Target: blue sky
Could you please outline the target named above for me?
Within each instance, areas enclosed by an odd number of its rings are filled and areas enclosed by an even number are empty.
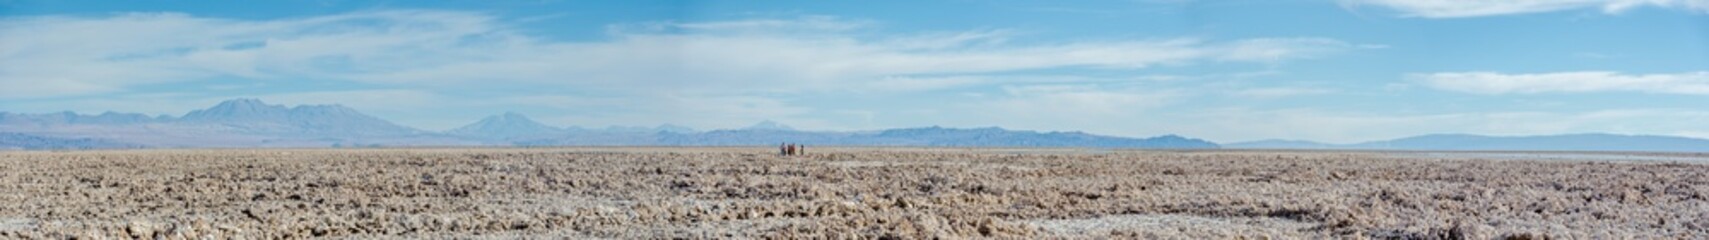
[[[932,125],[1088,132],[1124,136],[1178,134],[1223,142],[1279,138],[1345,143],[1431,133],[1514,135],[1598,132],[1709,137],[1709,44],[1709,0],[1580,0],[1450,1],[1432,0],[1244,1],[1146,0],[1110,1],[32,1],[0,0],[0,112],[113,111],[176,115],[239,96],[284,104],[341,104],[412,127],[441,131],[510,110],[556,126],[649,126],[668,123],[704,129],[743,127],[766,119],[816,130],[861,130]]]

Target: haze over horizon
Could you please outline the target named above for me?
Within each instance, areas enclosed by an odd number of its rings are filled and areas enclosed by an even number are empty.
[[[1223,143],[1277,138],[1350,143],[1428,134],[1542,135],[1597,132],[1709,138],[1709,47],[1709,2],[1697,0],[1524,1],[1493,3],[1396,0],[1296,1],[1168,1],[1027,2],[1023,1],[806,3],[782,1],[496,2],[198,2],[2,1],[0,16],[0,112],[31,113],[70,111],[93,114],[109,111],[179,116],[234,98],[256,98],[276,105],[338,104],[409,127],[441,132],[507,112],[519,112],[551,127],[653,126],[675,124],[700,129],[735,129],[770,120],[800,129],[845,131],[932,126],[1068,131],[1132,137],[1179,134]]]

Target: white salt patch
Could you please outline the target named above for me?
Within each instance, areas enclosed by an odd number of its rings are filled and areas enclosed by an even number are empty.
[[[18,231],[35,229],[38,224],[36,220],[27,218],[0,218],[0,231]]]
[[[961,167],[1001,168],[1018,171],[1026,171],[1034,170],[1038,169],[1034,167],[1008,165],[1004,164],[989,164],[961,162],[897,162],[875,161],[836,161],[825,163],[828,165],[837,167],[852,168],[877,167],[921,166]]]
[[[1173,231],[1193,229],[1229,230],[1240,232],[1265,232],[1269,231],[1282,232],[1291,232],[1300,229],[1312,227],[1313,224],[1278,218],[1217,218],[1188,215],[1166,214],[1125,214],[1083,219],[1044,219],[1027,221],[1032,225],[1037,226],[1058,234],[1071,235],[1097,235],[1116,230],[1143,231],[1150,230],[1168,230]]]

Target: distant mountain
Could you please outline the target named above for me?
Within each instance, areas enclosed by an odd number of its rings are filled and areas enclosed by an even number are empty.
[[[120,148],[135,148],[142,147],[141,145],[118,143],[104,140],[87,138],[72,139],[48,137],[17,133],[12,133],[0,132],[0,150],[33,150],[56,149],[97,149]]]
[[[1331,149],[1338,148],[1338,145],[1310,141],[1294,140],[1268,139],[1270,140],[1264,140],[1241,142],[1222,144],[1222,147],[1234,149]]]
[[[20,114],[0,112],[0,132],[10,132],[10,148],[30,148],[195,147],[304,147],[464,145],[608,145],[735,146],[769,145],[785,142],[817,145],[1070,147],[1151,148],[1217,148],[1214,143],[1170,135],[1143,139],[1095,135],[1079,132],[1042,132],[984,128],[965,129],[934,127],[855,132],[829,132],[801,131],[775,121],[763,121],[746,128],[700,132],[690,128],[666,124],[655,127],[616,126],[599,129],[548,126],[513,111],[486,118],[439,134],[401,126],[339,105],[306,105],[291,107],[269,104],[256,99],[233,99],[177,117],[108,112],[98,115],[84,115],[68,112],[44,114]]]
[[[477,139],[499,144],[544,145],[658,145],[658,134],[691,134],[696,132],[691,128],[668,124],[660,125],[656,127],[626,126],[613,126],[596,129],[591,129],[571,126],[563,128],[555,127],[536,122],[519,113],[508,112],[501,115],[490,116],[469,125],[446,131],[448,135]]]
[[[270,105],[255,99],[234,99],[222,102],[210,108],[192,111],[181,117],[162,116],[150,117],[141,114],[109,112],[97,115],[83,115],[70,112],[43,114],[0,113],[0,131],[27,135],[31,138],[13,136],[20,141],[62,144],[67,148],[90,146],[97,148],[122,147],[322,147],[337,145],[354,146],[441,145],[469,145],[477,142],[466,139],[440,135],[394,124],[339,105],[307,105],[292,107]]]
[[[1257,149],[1323,149],[1623,151],[1709,152],[1709,139],[1643,135],[1585,134],[1534,136],[1487,136],[1463,134],[1438,134],[1352,144],[1331,144],[1294,140],[1266,140],[1220,145],[1202,140],[1172,135],[1138,138],[1097,135],[1080,132],[1041,132],[996,128],[959,128],[927,127],[848,132],[824,131],[802,131],[774,121],[763,121],[741,129],[701,131],[668,124],[655,127],[617,126],[595,129],[549,126],[512,112],[488,117],[474,123],[441,133],[428,132],[395,124],[340,105],[306,105],[291,107],[267,104],[257,99],[233,99],[177,117],[111,112],[89,115],[66,112],[35,114],[0,112],[0,149],[68,149],[166,147],[321,147],[344,146],[580,145],[745,146],[768,146],[786,142],[815,145],[884,146],[1041,147],[1075,147],[1175,149],[1234,148]]]
[[[507,112],[503,114],[486,117],[477,122],[447,131],[450,135],[493,140],[546,137],[566,134],[567,130],[538,123],[521,114],[513,112]]]
[[[284,106],[267,104],[257,99],[234,99],[223,101],[212,107],[206,109],[194,110],[179,119],[186,122],[210,122],[214,123],[237,122],[273,122],[289,118],[290,109]]]
[[[268,105],[257,99],[235,99],[222,102],[211,108],[192,111],[177,121],[184,123],[219,124],[254,133],[273,133],[336,136],[367,136],[384,135],[395,136],[421,134],[426,132],[405,127],[361,113],[353,109],[339,105],[304,105],[288,108],[282,105]]]
[[[1652,151],[1675,152],[1709,152],[1709,139],[1703,139],[1668,136],[1603,134],[1578,134],[1535,136],[1487,136],[1463,134],[1437,134],[1411,137],[1385,141],[1378,141],[1355,144],[1350,147],[1361,149],[1447,150],[1526,150],[1549,151]]]
[[[1627,135],[1591,133],[1583,134],[1528,136],[1491,136],[1464,134],[1440,134],[1424,135],[1390,140],[1374,141],[1352,144],[1329,144],[1306,141],[1278,140],[1269,140],[1224,144],[1226,148],[1245,149],[1339,149],[1362,150],[1436,150],[1459,151],[1643,151],[1670,152],[1709,152],[1709,139],[1703,139],[1669,136],[1639,135]]]
[[[164,122],[173,120],[170,116],[154,117],[132,113],[119,113],[110,111],[97,115],[83,115],[72,112],[65,112],[42,114],[27,114],[0,112],[0,125],[28,125],[41,126],[87,124],[110,124],[114,125],[127,124],[140,124]]]
[[[1094,135],[1078,132],[1051,132],[1017,131],[998,128],[983,128],[965,129],[936,127],[895,129],[867,132],[820,132],[800,131],[771,127],[750,127],[736,130],[717,130],[695,133],[660,132],[651,134],[623,134],[575,135],[549,139],[540,139],[516,142],[520,145],[670,145],[739,146],[772,145],[784,142],[813,145],[876,146],[956,146],[979,147],[1096,147],[1119,148],[1218,148],[1216,144],[1206,141],[1170,135],[1142,139]],[[767,121],[755,126],[782,126],[776,123]]]

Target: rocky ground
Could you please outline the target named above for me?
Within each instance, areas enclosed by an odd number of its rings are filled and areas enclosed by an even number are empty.
[[[767,147],[750,148],[636,148],[289,150],[163,150],[0,153],[0,238],[420,238],[424,237],[719,238],[868,238],[891,239],[968,238],[1178,238],[1575,239],[1592,238],[1709,239],[1709,164],[1674,161],[1595,161],[1445,158],[1370,152],[1116,151],[1012,149],[816,148],[810,156],[780,157]]]

